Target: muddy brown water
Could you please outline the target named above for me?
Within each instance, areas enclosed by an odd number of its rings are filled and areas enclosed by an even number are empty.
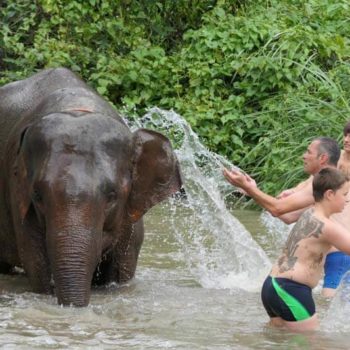
[[[200,270],[205,275],[211,263],[193,267],[196,263],[188,260],[189,251],[183,248],[184,241],[180,239],[169,223],[171,212],[171,205],[166,204],[153,208],[146,216],[146,235],[139,261],[136,278],[126,285],[113,285],[93,291],[90,306],[81,309],[57,306],[55,297],[35,294],[29,291],[26,278],[22,275],[8,276],[0,275],[0,349],[212,349],[342,349],[349,349],[348,330],[337,327],[330,330],[323,326],[320,331],[309,334],[294,334],[266,327],[267,317],[260,301],[259,287],[248,290],[228,281],[232,278],[227,270],[226,285],[208,280],[204,283],[198,276]],[[244,210],[233,213],[239,218],[253,238],[259,243],[270,258],[274,260],[276,249],[276,238],[269,235],[260,218],[260,212]],[[324,319],[330,303],[322,299],[316,290],[315,297],[320,315]],[[204,256],[196,260],[199,265],[208,258],[203,251]],[[174,220],[183,220],[182,214]],[[192,254],[203,254],[194,250]]]

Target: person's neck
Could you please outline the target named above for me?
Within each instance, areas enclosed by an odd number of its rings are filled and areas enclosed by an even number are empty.
[[[317,171],[312,174],[309,174],[314,176],[315,175],[320,171],[325,168],[331,168],[336,169],[337,167],[333,165],[329,164],[327,164],[320,166],[320,167]]]
[[[335,213],[329,208],[328,207],[328,206],[323,203],[322,204],[318,202],[317,201],[314,205],[314,213],[325,217],[328,218],[333,214]]]
[[[345,151],[344,149],[343,155],[343,159],[347,161],[348,162],[350,162],[350,151]]]

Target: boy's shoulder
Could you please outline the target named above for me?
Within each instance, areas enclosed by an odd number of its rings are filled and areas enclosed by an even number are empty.
[[[326,218],[316,214],[313,207],[308,209],[303,212],[295,225],[292,230],[295,233],[306,238],[311,236],[318,237],[323,233],[324,227],[327,222]]]
[[[333,229],[337,229],[337,227],[341,225],[340,224],[321,214],[316,212],[315,211],[314,207],[312,207],[306,210],[305,210],[298,221],[302,221],[303,222],[303,226],[305,227],[307,231],[312,232],[317,236],[321,234],[332,230]]]
[[[348,230],[340,223],[331,218],[324,218],[323,220],[322,218],[323,226],[322,232],[323,234],[323,238],[328,242],[332,244],[334,243],[333,241],[334,239],[338,239],[342,237],[348,236]]]

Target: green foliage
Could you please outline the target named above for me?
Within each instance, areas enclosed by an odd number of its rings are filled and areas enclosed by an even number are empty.
[[[301,157],[310,139],[322,135],[334,137],[340,141],[343,124],[349,118],[350,70],[350,59],[348,15],[350,5],[347,0],[280,0],[231,1],[227,0],[157,0],[35,0],[9,0],[0,4],[0,84],[23,78],[42,68],[64,66],[74,70],[102,95],[124,112],[141,115],[150,107],[156,106],[166,109],[173,109],[186,118],[210,149],[223,155],[263,182],[263,189],[275,194],[283,187],[293,185],[302,178]]]

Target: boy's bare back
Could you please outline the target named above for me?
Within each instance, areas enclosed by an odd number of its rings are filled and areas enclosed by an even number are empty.
[[[350,183],[346,182],[336,191],[329,191],[325,193],[325,197],[320,201],[316,202],[314,207],[307,210],[302,214],[290,233],[282,253],[278,260],[271,270],[271,277],[283,277],[306,285],[313,288],[317,285],[322,276],[324,263],[326,255],[333,246],[350,255],[350,232],[342,225],[329,219],[331,215],[342,210],[346,202]]]
[[[282,254],[272,269],[271,276],[276,277],[284,277],[309,286],[309,287],[314,288],[322,276],[325,257],[332,245],[322,238],[323,231],[325,227],[325,221],[315,216],[314,209],[312,208],[305,211],[293,228],[289,235]]]

